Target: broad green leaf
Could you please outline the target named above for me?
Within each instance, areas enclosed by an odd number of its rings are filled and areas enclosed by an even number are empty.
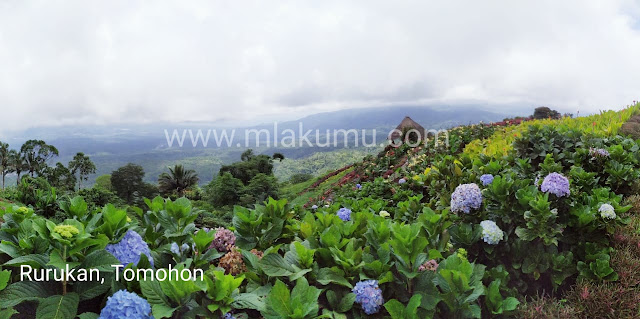
[[[0,273],[0,291],[2,291],[8,284],[11,278],[11,271],[7,270],[1,270]]]
[[[19,281],[10,285],[0,292],[0,309],[12,307],[24,301],[33,301],[50,296],[53,293],[47,289],[47,284],[42,282],[30,281]]]
[[[152,313],[154,317],[154,318],[158,319],[163,318],[171,318],[176,308],[170,307],[169,305],[161,304],[153,304],[152,309]]]
[[[36,319],[73,319],[76,317],[79,300],[77,293],[69,293],[63,296],[61,295],[52,296],[40,301],[36,311]]]
[[[317,278],[318,282],[324,285],[328,285],[332,283],[344,286],[349,288],[353,288],[352,284],[345,278],[343,273],[338,269],[326,268],[322,268],[318,271]]]
[[[292,306],[290,300],[290,292],[285,284],[279,280],[277,280],[276,283],[267,297],[265,304],[266,309],[262,314],[266,319],[277,318],[287,318],[292,312]]]

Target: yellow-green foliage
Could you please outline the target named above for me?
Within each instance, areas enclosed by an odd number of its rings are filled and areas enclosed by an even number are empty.
[[[514,140],[527,130],[529,126],[536,125],[541,126],[552,125],[561,131],[573,129],[583,131],[598,136],[611,136],[617,134],[623,123],[640,110],[640,103],[618,111],[603,111],[597,114],[584,117],[570,118],[568,117],[557,120],[546,119],[540,120],[527,121],[515,126],[504,127],[497,129],[490,138],[482,140],[476,140],[470,143],[465,148],[463,152],[472,156],[480,154],[484,154],[490,156],[499,156],[506,155],[511,150]]]

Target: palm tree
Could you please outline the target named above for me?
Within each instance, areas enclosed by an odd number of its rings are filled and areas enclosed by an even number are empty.
[[[2,176],[2,188],[4,191],[5,185],[5,179],[6,175],[12,171],[11,161],[10,154],[9,145],[6,143],[0,142],[0,173]]]
[[[164,172],[158,177],[159,188],[161,192],[166,193],[176,192],[178,196],[183,196],[185,191],[186,190],[197,184],[199,179],[196,172],[190,169],[188,170],[184,169],[183,165],[176,165],[172,168],[169,168],[169,173]]]
[[[15,150],[11,150],[9,153],[10,165],[12,169],[13,172],[16,172],[17,176],[16,186],[20,184],[20,177],[21,173],[29,169],[28,168],[25,158],[24,158],[22,153]]]

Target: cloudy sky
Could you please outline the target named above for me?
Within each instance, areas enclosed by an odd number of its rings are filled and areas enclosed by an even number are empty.
[[[550,106],[575,113],[620,108],[640,97],[640,0],[508,1],[129,1],[76,1],[0,0],[0,106],[3,130],[33,126],[153,121],[253,121],[281,117],[291,118],[325,110],[407,103],[457,103],[461,101],[477,101],[490,104],[515,103]]]

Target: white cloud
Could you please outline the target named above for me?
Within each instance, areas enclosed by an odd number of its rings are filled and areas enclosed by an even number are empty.
[[[0,107],[5,129],[55,124],[243,119],[258,120],[264,116],[290,116],[323,110],[408,102],[478,100],[486,102],[543,104],[567,110],[581,109],[581,113],[607,108],[619,108],[640,97],[640,6],[635,0],[590,1],[584,0],[562,1],[329,1],[315,2],[289,1],[105,1],[31,1],[7,0],[0,3]]]

